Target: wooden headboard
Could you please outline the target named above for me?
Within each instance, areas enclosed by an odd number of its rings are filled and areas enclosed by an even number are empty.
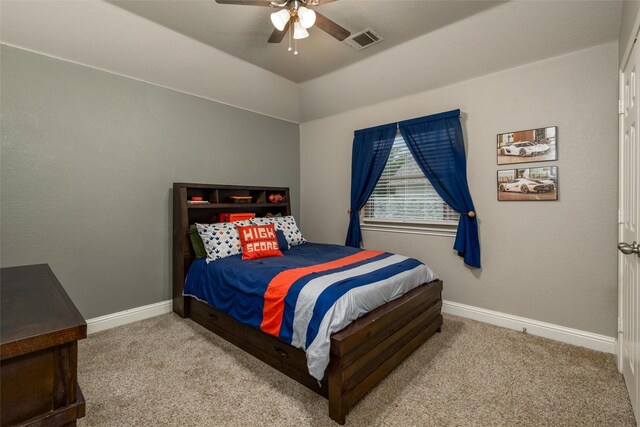
[[[202,223],[218,223],[220,213],[235,213],[246,212],[255,213],[257,217],[263,217],[269,214],[291,215],[289,187],[268,187],[183,183],[173,183],[173,263],[172,273],[173,287],[173,311],[183,317],[189,317],[189,298],[181,296],[184,283],[189,267],[195,258],[189,235],[189,226],[197,222]],[[234,203],[229,196],[251,196],[250,203]],[[277,203],[269,202],[269,195],[278,193],[284,196],[284,201]],[[193,204],[187,203],[193,196],[200,197],[207,203]]]

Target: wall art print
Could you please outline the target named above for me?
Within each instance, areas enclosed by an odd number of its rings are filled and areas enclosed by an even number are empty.
[[[498,201],[553,201],[558,200],[558,166],[551,166],[549,167],[537,167],[522,169],[499,170],[497,174],[497,179]]]
[[[547,161],[557,160],[558,147],[557,134],[557,127],[542,128],[519,131],[500,134],[497,135],[497,164],[500,165]]]

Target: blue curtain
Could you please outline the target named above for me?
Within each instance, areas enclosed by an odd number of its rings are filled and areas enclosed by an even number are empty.
[[[477,219],[472,199],[468,188],[464,142],[459,118],[460,109],[447,112],[400,122],[399,127],[403,137],[410,151],[423,172],[443,200],[460,215],[454,248],[464,260],[465,264],[477,268],[481,267]]]
[[[396,123],[355,131],[354,136],[352,159],[351,202],[349,211],[350,219],[346,242],[346,246],[360,247],[362,240],[359,218],[359,212],[364,206],[374,189],[383,171],[389,156],[397,131],[397,123]]]

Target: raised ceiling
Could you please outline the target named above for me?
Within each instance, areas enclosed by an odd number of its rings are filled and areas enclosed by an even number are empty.
[[[314,28],[300,46],[301,54],[296,57],[286,52],[286,45],[270,45],[265,41],[271,31],[269,8],[219,5],[213,0],[142,0],[124,4],[129,9],[101,0],[1,0],[0,42],[16,47],[89,66],[293,122],[305,122],[352,109],[428,90],[618,40],[622,11],[622,1],[578,1],[574,0],[486,2],[377,0],[342,0],[318,7],[324,14],[353,31],[350,22],[360,22],[357,28],[372,27],[386,37],[383,43],[358,52]],[[133,7],[153,12],[162,10],[168,22],[163,24],[130,11]],[[215,36],[209,45],[187,34],[199,28],[210,28]],[[233,51],[239,36],[246,42]],[[385,25],[399,34],[385,33]],[[615,72],[618,63],[611,62],[611,72]],[[468,10],[460,11],[459,4],[467,4]],[[243,21],[253,14],[257,14],[251,22]]]
[[[321,76],[381,52],[392,47],[491,8],[504,2],[496,1],[361,0],[341,0],[318,6],[317,10],[354,34],[369,27],[373,28],[384,40],[380,43],[360,51],[355,50],[344,42],[340,42],[313,26],[309,31],[310,37],[298,42],[299,55],[295,56],[287,51],[287,38],[280,44],[268,44],[267,40],[273,30],[269,16],[275,9],[263,7],[218,4],[213,0],[157,0],[151,1],[129,0],[112,0],[111,3],[147,19],[298,83]]]

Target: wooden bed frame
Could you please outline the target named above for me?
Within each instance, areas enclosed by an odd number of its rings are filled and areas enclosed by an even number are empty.
[[[203,302],[182,295],[184,281],[189,267],[195,258],[189,236],[189,226],[195,222],[210,223],[218,222],[218,214],[225,212],[255,212],[257,216],[272,214],[290,215],[289,188],[238,186],[174,183],[173,188],[173,311],[181,316],[189,318],[328,399],[330,417],[340,424],[344,424],[347,411],[420,345],[436,332],[440,331],[443,320],[441,313],[441,302],[442,281],[438,280],[420,286],[401,297],[378,308],[353,322],[347,327],[331,336],[330,362],[324,379],[320,383],[308,373],[305,353],[277,338],[245,325]],[[243,204],[231,203],[229,197],[233,195],[252,196],[251,203]],[[283,203],[268,203],[269,195],[274,193],[284,195]],[[209,203],[199,204],[187,204],[192,196],[200,196]]]

